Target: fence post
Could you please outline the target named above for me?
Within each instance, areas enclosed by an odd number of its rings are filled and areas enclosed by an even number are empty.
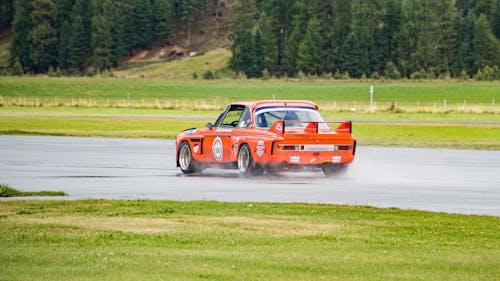
[[[370,107],[371,111],[374,111],[373,103],[374,93],[374,88],[372,84],[370,87]]]
[[[492,109],[494,113],[495,110],[495,98],[493,98],[492,101]]]
[[[446,100],[443,100],[443,107],[446,111],[447,101]]]

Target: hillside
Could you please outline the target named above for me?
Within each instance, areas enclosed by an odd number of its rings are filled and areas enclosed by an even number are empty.
[[[121,76],[144,77],[186,77],[201,72],[221,70],[210,65],[214,59],[218,66],[228,65],[223,70],[225,78],[244,75],[248,78],[275,77],[324,77],[335,78],[444,79],[449,78],[487,80],[500,79],[500,0],[455,1],[405,0],[315,0],[311,1],[301,0],[105,0],[101,1],[79,0],[26,0],[22,1],[6,0],[0,4],[0,31],[11,29],[12,54],[8,55],[8,37],[0,44],[0,62],[5,63],[8,57],[15,63],[17,72],[44,74],[59,68],[64,75],[91,75],[112,69],[119,70]],[[158,65],[173,61],[189,62],[179,73],[162,73],[161,69],[180,68],[177,64],[166,68]],[[196,72],[192,71],[194,62],[201,62]],[[229,57],[222,49],[231,50]],[[193,60],[197,55],[208,57]]]

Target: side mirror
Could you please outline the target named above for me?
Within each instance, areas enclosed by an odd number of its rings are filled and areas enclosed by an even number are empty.
[[[209,123],[206,124],[206,127],[210,129],[211,129],[215,126],[213,124],[209,122]]]

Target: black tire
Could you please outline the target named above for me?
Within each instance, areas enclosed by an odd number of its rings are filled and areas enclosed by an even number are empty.
[[[254,161],[249,147],[247,144],[243,144],[239,150],[237,164],[239,172],[245,177],[249,177],[258,175],[262,173],[263,169],[260,168]]]
[[[181,170],[184,174],[189,174],[193,173],[198,172],[200,171],[195,160],[194,160],[192,156],[192,152],[188,142],[185,141],[180,144],[178,152],[179,166]]]
[[[325,176],[328,177],[337,176],[345,174],[347,172],[348,166],[347,164],[340,164],[324,163],[322,166],[322,170]]]

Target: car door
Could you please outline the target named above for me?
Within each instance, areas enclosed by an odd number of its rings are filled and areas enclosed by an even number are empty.
[[[233,149],[233,142],[232,138],[233,128],[238,127],[241,116],[245,109],[245,106],[232,104],[234,105],[228,106],[218,119],[214,125],[207,134],[203,143],[203,148],[207,153],[206,157],[208,158],[210,162],[217,162],[221,163],[234,161],[234,156],[232,155]]]

